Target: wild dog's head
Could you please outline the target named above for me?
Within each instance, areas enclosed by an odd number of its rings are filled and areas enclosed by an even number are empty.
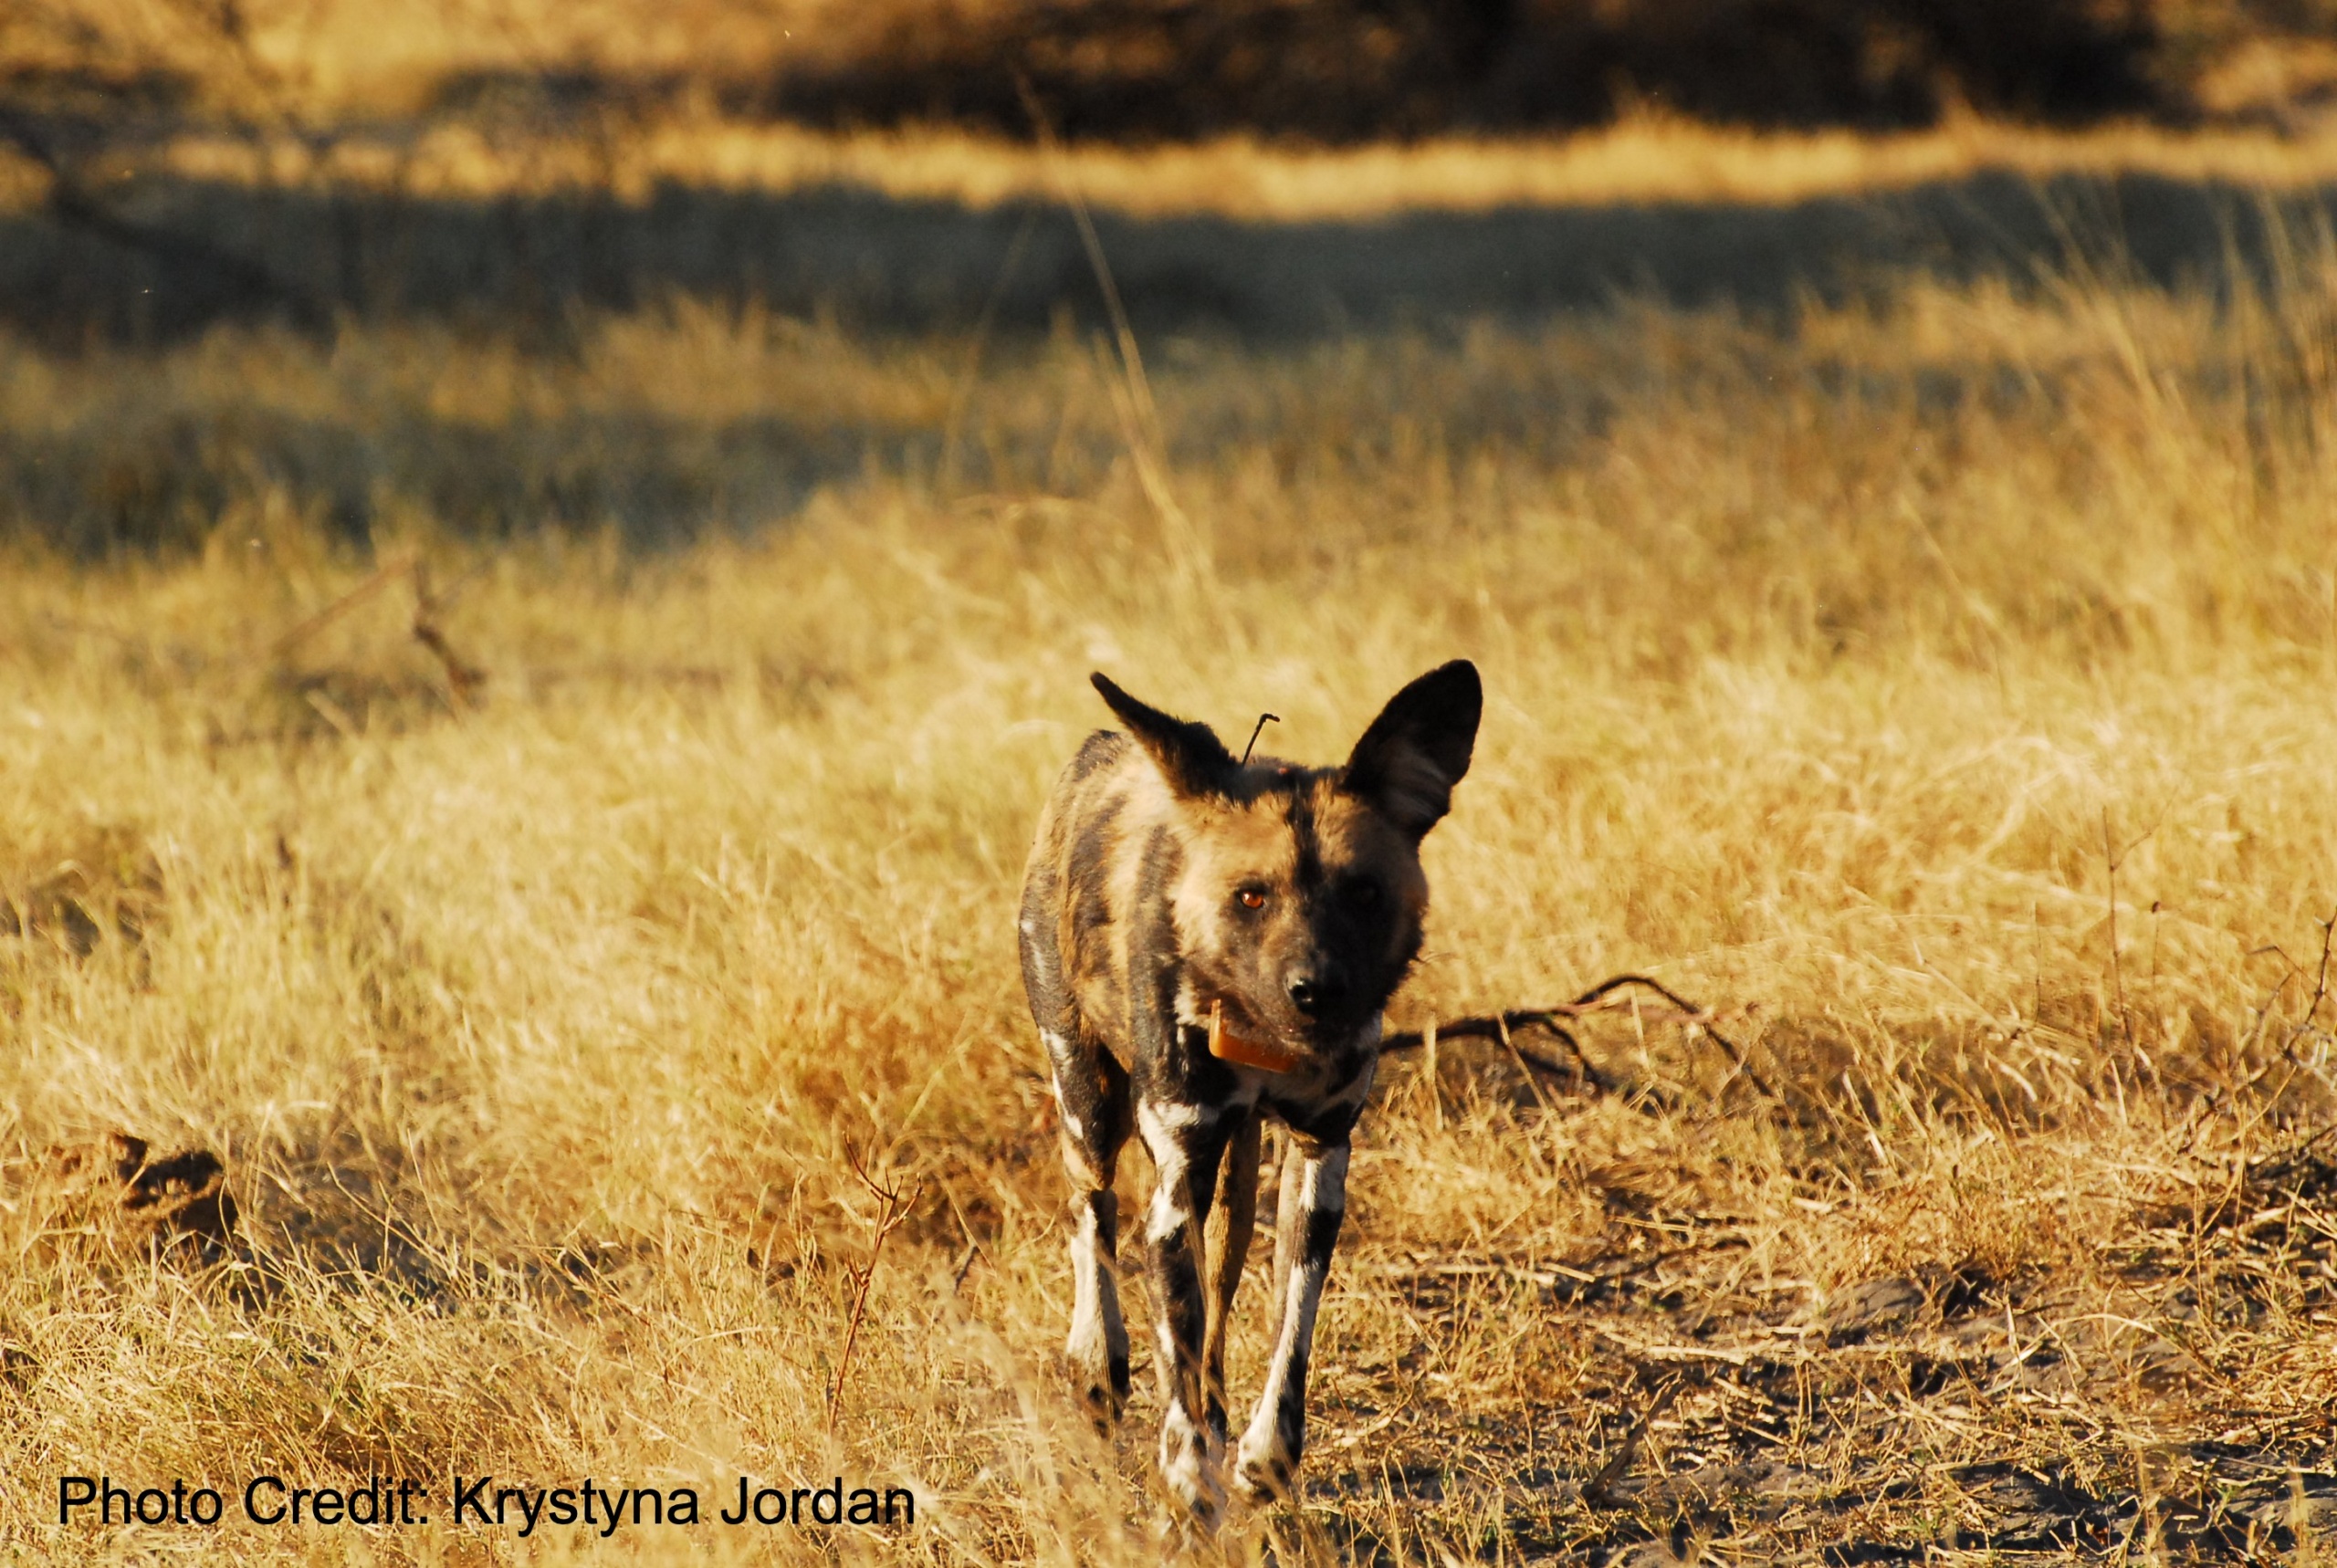
[[[1300,1049],[1343,1044],[1382,1010],[1418,954],[1428,890],[1418,855],[1422,838],[1449,810],[1451,790],[1469,768],[1482,709],[1481,682],[1472,664],[1457,660],[1419,677],[1390,700],[1338,768],[1303,768],[1268,758],[1239,763],[1207,726],[1175,718],[1128,695],[1099,673],[1093,683],[1155,764],[1173,802],[1170,826],[1181,862],[1169,894],[1180,950],[1200,1010],[1221,1003],[1239,1034]]]

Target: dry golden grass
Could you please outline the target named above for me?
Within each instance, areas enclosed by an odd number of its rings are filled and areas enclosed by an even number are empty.
[[[29,1560],[553,1561],[599,1555],[1152,1561],[1148,1392],[1112,1444],[1086,1436],[1050,1362],[1069,1303],[1050,1107],[1018,992],[1008,912],[1036,805],[1097,711],[1089,667],[1231,732],[1270,708],[1290,755],[1332,758],[1402,678],[1454,653],[1478,660],[1490,691],[1477,767],[1431,843],[1432,940],[1399,1022],[1559,998],[1612,970],[1644,969],[1725,1013],[1767,1095],[1699,1037],[1626,1011],[1587,1027],[1588,1053],[1630,1092],[1588,1098],[1471,1046],[1393,1063],[1366,1124],[1321,1341],[1306,1498],[1228,1531],[1236,1558],[1421,1561],[2048,1551],[2313,1559],[2290,1531],[2337,1508],[2337,1155],[2324,924],[2337,910],[2336,262],[2305,246],[2269,306],[2077,276],[2034,293],[1912,282],[1872,311],[1809,308],[1781,328],[1648,307],[1444,338],[1393,334],[1261,353],[1188,340],[1155,355],[1158,429],[1114,414],[1111,361],[1073,337],[1000,347],[972,381],[964,342],[868,348],[820,326],[686,307],[586,322],[559,349],[352,323],[330,342],[223,329],[181,350],[56,358],[9,347],[0,411],[20,431],[168,407],[395,423],[422,410],[478,437],[380,505],[362,552],[323,527],[325,475],[227,486],[184,521],[184,554],[79,564],[18,546],[0,591],[0,1542]],[[865,466],[754,532],[645,554],[589,532],[469,541],[439,517],[569,417],[709,433],[810,408],[866,433]],[[451,1530],[447,1478],[487,1470],[534,1485],[856,1479],[918,1490],[914,1531]],[[56,1529],[56,1477],[103,1470],[120,1480],[415,1478],[443,1517],[414,1531]],[[228,1249],[149,1248],[59,1156],[117,1130],[223,1155],[242,1225]],[[852,1161],[922,1195],[880,1257],[833,1432],[825,1406],[877,1211]],[[1255,1283],[1234,1360],[1247,1388],[1261,1359]]]
[[[2029,180],[2140,174],[2270,192],[2304,192],[2337,179],[2337,128],[2279,136],[2260,129],[2175,132],[2133,123],[2064,131],[1962,117],[1939,129],[1880,138],[1847,131],[1752,133],[1651,115],[1569,138],[1452,138],[1347,148],[1278,145],[1245,137],[1137,148],[1084,143],[1053,154],[971,132],[929,128],[841,133],[768,122],[674,113],[613,136],[606,126],[529,132],[443,118],[372,136],[356,131],[320,145],[291,138],[190,136],[129,162],[141,172],[225,183],[398,191],[416,198],[487,199],[553,192],[608,192],[636,204],[667,183],[702,190],[782,193],[837,185],[902,199],[958,202],[977,210],[1077,192],[1094,204],[1137,217],[1206,214],[1286,222],[1567,204],[1722,202],[1779,205],[1829,196],[1875,195],[1991,172]],[[37,186],[19,182],[14,199],[33,201]]]

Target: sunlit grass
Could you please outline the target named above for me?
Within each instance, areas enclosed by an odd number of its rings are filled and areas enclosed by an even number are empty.
[[[1242,136],[1139,149],[1085,143],[1059,152],[942,127],[836,133],[778,123],[668,112],[642,127],[514,130],[447,119],[372,136],[354,129],[317,148],[294,138],[191,136],[125,162],[123,171],[300,189],[320,182],[432,199],[584,192],[645,203],[666,183],[718,191],[785,193],[834,186],[984,207],[1058,198],[1068,187],[1109,210],[1139,215],[1208,214],[1291,221],[1526,206],[1713,201],[1778,204],[1845,194],[1873,195],[1989,172],[2024,179],[2140,174],[2276,192],[2306,190],[2337,176],[2337,133],[2276,134],[2254,128],[2179,132],[2133,123],[2064,131],[1962,118],[1934,130],[1881,137],[1843,131],[1753,132],[1650,116],[1567,138],[1451,138],[1349,148],[1289,147]],[[37,201],[39,183],[26,181],[19,199]]]
[[[1669,1529],[1665,1503],[1599,1509],[1580,1497],[1674,1367],[1787,1366],[1696,1381],[1640,1436],[1640,1477],[1755,1453],[1835,1485],[1899,1483],[1842,1514],[1697,1515],[1745,1553],[1952,1538],[1959,1465],[2019,1459],[2113,1493],[2178,1494],[2199,1442],[2324,1469],[2332,1384],[2328,1190],[2265,1175],[2331,1114],[2329,1016],[2316,966],[2337,895],[2337,567],[2328,263],[2305,243],[2277,301],[2214,303],[2083,277],[2034,294],[1911,282],[1873,311],[1811,308],[1781,328],[1641,307],[1546,325],[1257,352],[1193,340],[1154,354],[1170,510],[1137,484],[1106,389],[1116,362],[1074,336],[996,347],[973,378],[966,341],[877,347],[762,313],[680,308],[587,321],[563,350],[354,324],[330,341],[226,329],[175,350],[55,358],[11,348],[0,394],[17,429],[90,429],[166,407],[233,454],[239,418],[469,432],[376,472],[363,540],[330,532],[331,452],[293,475],[225,466],[161,555],[77,561],[17,546],[0,581],[0,1538],[58,1562],[154,1550],[327,1560],[503,1554],[508,1535],[55,1531],[53,1478],[474,1473],[724,1489],[841,1472],[920,1490],[917,1532],[842,1538],[844,1554],[952,1561],[1148,1559],[1148,1399],[1111,1448],[1087,1438],[1049,1361],[1069,1305],[1051,1109],[1019,997],[1008,913],[1039,800],[1099,711],[1089,668],[1231,734],[1271,709],[1277,750],[1331,759],[1404,678],[1456,653],[1482,665],[1490,699],[1475,768],[1427,852],[1436,906],[1404,1022],[1561,998],[1610,971],[1645,969],[1716,1009],[1776,1099],[1754,1092],[1707,1040],[1628,1012],[1587,1025],[1587,1049],[1640,1098],[1536,1094],[1496,1051],[1395,1063],[1367,1124],[1323,1341],[1306,1506],[1236,1523],[1233,1541],[1323,1559],[1570,1549]],[[653,423],[718,486],[724,458],[691,431],[820,415],[865,453],[809,499],[659,550],[592,530],[465,509],[511,470],[569,475],[540,433]],[[79,1233],[53,1152],[117,1127],[225,1156],[246,1239],[223,1271]],[[1962,1341],[1828,1338],[1829,1302],[1892,1277],[1978,1301]],[[853,1157],[925,1194],[885,1253],[833,1437],[824,1405],[875,1212]],[[823,1551],[815,1535],[617,1535],[656,1554]],[[2051,1333],[2065,1381],[2038,1383],[2002,1353]],[[413,635],[419,588],[475,694]],[[1997,1354],[1942,1393],[1919,1368]],[[453,526],[488,514],[519,532],[495,544]]]

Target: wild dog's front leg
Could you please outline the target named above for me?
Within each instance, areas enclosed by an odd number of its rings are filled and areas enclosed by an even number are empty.
[[[1074,1186],[1073,1220],[1074,1311],[1065,1352],[1072,1367],[1077,1397],[1101,1431],[1117,1421],[1129,1390],[1129,1347],[1116,1286],[1118,1207],[1113,1186],[1117,1159],[1128,1132],[1130,1096],[1127,1076],[1106,1051],[1052,1032],[1046,1040],[1053,1063],[1064,1160]]]
[[[1276,1217],[1276,1335],[1265,1386],[1239,1448],[1239,1473],[1246,1490],[1260,1500],[1288,1495],[1304,1449],[1305,1393],[1312,1339],[1320,1300],[1344,1216],[1348,1145],[1345,1141],[1316,1145],[1295,1138],[1284,1153],[1282,1189]]]
[[[1147,1240],[1157,1300],[1157,1351],[1163,1407],[1159,1465],[1164,1480],[1200,1530],[1214,1529],[1225,1501],[1221,1453],[1208,1423],[1204,1353],[1207,1312],[1200,1269],[1199,1248],[1226,1140],[1226,1129],[1218,1117],[1194,1104],[1152,1100],[1138,1105],[1138,1126],[1156,1165],[1156,1179],[1147,1222]]]

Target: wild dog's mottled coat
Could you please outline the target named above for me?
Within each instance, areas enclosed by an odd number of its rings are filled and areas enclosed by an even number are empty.
[[[1225,1320],[1252,1238],[1263,1118],[1270,1113],[1288,1129],[1274,1246],[1275,1341],[1265,1390],[1238,1448],[1239,1479],[1257,1497],[1287,1492],[1303,1448],[1305,1385],[1315,1316],[1344,1213],[1348,1138],[1376,1070],[1381,1011],[1417,955],[1428,894],[1417,851],[1468,768],[1483,700],[1474,666],[1455,661],[1415,681],[1389,704],[1340,768],[1306,769],[1272,759],[1237,763],[1210,730],[1146,706],[1098,674],[1094,683],[1132,735],[1098,731],[1083,745],[1045,806],[1027,872],[1020,923],[1024,982],[1053,1073],[1065,1161],[1074,1186],[1074,1311],[1068,1348],[1086,1406],[1101,1423],[1116,1418],[1128,1391],[1128,1346],[1116,1292],[1116,1159],[1132,1130],[1141,1134],[1158,1175],[1144,1232],[1158,1300],[1164,1479],[1204,1527],[1217,1519],[1228,1430],[1222,1377]],[[1212,1008],[1230,1032],[1295,1059],[1288,1072],[1233,1064],[1208,1050]]]

